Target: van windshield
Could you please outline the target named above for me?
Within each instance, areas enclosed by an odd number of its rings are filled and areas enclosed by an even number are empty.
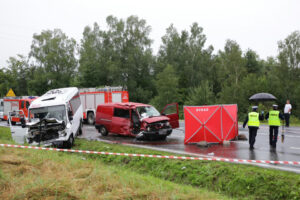
[[[66,123],[66,112],[65,107],[64,105],[61,105],[57,106],[52,106],[48,107],[34,108],[30,109],[30,115],[29,113],[30,119],[30,121],[34,121],[38,119],[40,120],[45,119],[54,118],[60,121],[65,121]]]
[[[137,107],[137,110],[141,117],[144,118],[159,116],[160,116],[160,113],[152,106],[143,106],[141,107]]]

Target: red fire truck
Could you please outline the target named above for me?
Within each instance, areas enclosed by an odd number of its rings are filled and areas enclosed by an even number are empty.
[[[94,124],[97,106],[100,104],[108,103],[129,102],[129,98],[128,91],[125,90],[121,87],[105,87],[103,88],[85,88],[79,89],[80,95],[80,99],[82,104],[83,110],[83,117],[85,121],[89,124]]]
[[[9,111],[10,112],[20,110],[22,110],[25,116],[26,120],[28,119],[28,108],[32,101],[38,97],[18,97],[8,98],[8,97],[3,99],[4,107],[3,116],[4,120],[8,120]],[[13,125],[17,124],[16,123],[16,122],[20,122],[20,117],[17,113],[17,115],[12,117],[11,120]]]

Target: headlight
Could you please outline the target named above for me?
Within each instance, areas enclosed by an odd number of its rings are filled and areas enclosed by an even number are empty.
[[[147,130],[149,133],[151,129],[150,130],[150,126],[149,127],[148,125]]]
[[[168,120],[165,125],[168,126],[170,126],[170,124]]]
[[[59,136],[63,137],[67,135],[66,131],[64,130],[62,131],[58,131],[59,135]]]

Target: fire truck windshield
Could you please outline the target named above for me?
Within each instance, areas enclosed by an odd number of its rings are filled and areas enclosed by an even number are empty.
[[[66,123],[66,112],[65,107],[64,105],[60,105],[58,106],[52,106],[48,107],[34,108],[30,109],[30,114],[29,112],[30,120],[31,121],[35,121],[35,119],[37,119],[41,120],[46,118],[48,119],[50,118],[54,118],[60,121],[65,121]]]
[[[160,113],[152,106],[143,106],[141,107],[137,107],[137,110],[141,117],[144,118],[159,116],[160,116]]]

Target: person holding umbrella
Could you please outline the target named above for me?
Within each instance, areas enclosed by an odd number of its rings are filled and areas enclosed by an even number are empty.
[[[252,106],[252,112],[248,113],[248,114],[244,122],[243,127],[244,129],[246,125],[248,122],[249,134],[249,140],[250,150],[253,150],[254,148],[255,139],[257,134],[257,130],[258,130],[260,124],[260,120],[263,120],[264,118],[262,113],[261,115],[257,112],[258,106]]]
[[[269,111],[270,112],[266,114],[266,119],[268,120],[269,128],[269,143],[275,150],[276,146],[278,134],[278,131],[281,124],[279,119],[284,120],[284,118],[283,114],[278,111],[278,105],[273,104],[273,110]]]

